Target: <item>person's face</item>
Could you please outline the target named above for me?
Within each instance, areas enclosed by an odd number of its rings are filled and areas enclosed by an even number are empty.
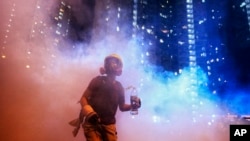
[[[114,58],[109,58],[107,61],[107,73],[112,74],[114,74],[118,76],[122,74],[122,65],[120,61],[118,59]]]

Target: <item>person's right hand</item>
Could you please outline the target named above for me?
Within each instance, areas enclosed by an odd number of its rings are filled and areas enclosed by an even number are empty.
[[[86,120],[87,122],[92,124],[96,124],[100,123],[100,118],[97,114],[96,112],[92,112],[90,113],[86,116]]]

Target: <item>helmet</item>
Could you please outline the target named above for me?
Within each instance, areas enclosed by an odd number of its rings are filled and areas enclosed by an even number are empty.
[[[122,71],[123,64],[121,59],[119,55],[115,54],[110,54],[112,55],[107,55],[109,56],[105,57],[104,62],[104,68],[101,68],[100,72],[102,73],[100,74],[114,74],[118,76],[121,75]]]

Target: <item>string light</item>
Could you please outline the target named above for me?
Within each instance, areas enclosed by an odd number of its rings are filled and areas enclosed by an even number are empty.
[[[16,9],[14,8],[16,8],[16,4],[14,3],[13,2],[11,9],[10,15],[8,20],[7,23],[7,27],[6,27],[4,36],[3,41],[1,48],[1,57],[2,59],[6,59],[7,57],[6,51],[8,43],[9,36],[12,32],[11,33],[12,29],[12,26],[13,20],[15,16]]]

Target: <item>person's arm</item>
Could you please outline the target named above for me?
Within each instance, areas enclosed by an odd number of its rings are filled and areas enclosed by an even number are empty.
[[[122,112],[131,110],[131,105],[130,104],[126,104],[125,101],[125,93],[123,87],[121,86],[119,94],[120,94],[119,97],[119,108],[121,112],[122,110]]]
[[[83,93],[81,98],[79,102],[80,102],[82,109],[85,105],[89,105],[88,100],[91,96],[92,95],[92,91],[96,88],[98,84],[97,83],[97,78],[93,78],[90,82],[86,89]]]
[[[122,111],[128,111],[132,109],[137,109],[141,107],[141,101],[139,97],[136,97],[136,100],[134,101],[135,103],[133,105],[129,104],[125,104],[125,95],[124,97],[125,93],[123,87],[121,90],[120,88],[120,92],[119,107],[120,111],[124,112]]]
[[[90,91],[88,87],[84,92],[80,100],[81,107],[83,108],[84,106],[89,104],[87,99],[90,95],[91,93],[91,89]]]
[[[93,109],[91,105],[89,105],[88,100],[91,96],[93,87],[94,86],[96,85],[94,79],[90,82],[90,83],[86,90],[84,92],[80,100],[81,107],[82,109],[81,108],[81,112],[86,118],[86,120],[95,120],[91,122],[96,122],[96,121],[98,117],[96,113]]]
[[[123,104],[119,106],[120,111],[122,111],[122,112],[131,110],[131,105],[129,104]]]

